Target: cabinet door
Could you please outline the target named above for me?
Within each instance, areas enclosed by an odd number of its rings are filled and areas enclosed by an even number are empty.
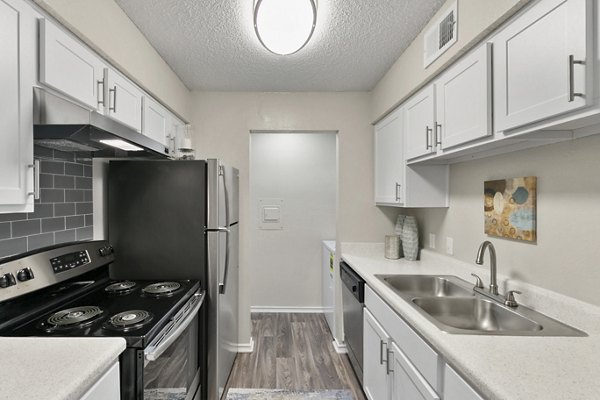
[[[405,155],[406,159],[414,158],[435,152],[435,140],[433,132],[434,128],[434,85],[430,85],[409,99],[404,107],[404,115]]]
[[[169,151],[170,155],[175,158],[179,158],[181,155],[179,149],[183,147],[183,140],[185,132],[185,124],[173,115],[171,115],[169,125],[167,132],[167,136]]]
[[[364,308],[363,355],[363,389],[366,395],[369,400],[389,400],[391,392],[389,374],[392,366],[388,364],[388,346],[390,342],[389,336],[368,310]]]
[[[395,400],[439,400],[440,398],[435,391],[421,375],[417,369],[395,343],[392,343],[390,355],[392,359],[393,370],[392,375],[392,398]]]
[[[592,42],[592,0],[548,0],[539,2],[494,37],[494,58],[495,122],[497,131],[503,131],[547,118],[583,107],[592,102],[591,78],[593,58],[587,47]]]
[[[104,95],[103,81],[105,64],[99,58],[80,43],[51,22],[45,19],[40,19],[40,64],[39,79],[41,83],[58,90],[95,109],[104,109],[103,99]]]
[[[435,131],[436,145],[440,146],[445,149],[488,136],[492,134],[492,103],[491,44],[486,43],[470,54],[460,60],[448,70],[435,82],[436,97],[436,122]]]
[[[143,116],[142,133],[145,135],[170,148],[170,144],[168,138],[172,129],[172,121],[169,112],[157,102],[148,96],[144,96],[143,101]]]
[[[106,74],[108,107],[107,115],[133,128],[141,133],[142,117],[141,119],[142,103],[142,99],[143,95],[142,91],[131,82],[111,69],[107,69]]]
[[[0,99],[0,212],[33,212],[33,195],[29,195],[33,190],[33,88],[36,78],[36,20],[32,10],[26,3],[9,0],[0,0],[0,85],[2,92]]]
[[[444,382],[443,386],[444,400],[483,400],[483,398],[476,393],[451,367],[446,364],[444,367]]]
[[[374,134],[375,160],[375,203],[382,205],[399,205],[403,204],[404,174],[405,165],[403,152],[402,117],[402,109],[398,109],[389,116],[375,126]]]
[[[121,400],[120,391],[119,363],[117,361],[81,398],[81,400]]]

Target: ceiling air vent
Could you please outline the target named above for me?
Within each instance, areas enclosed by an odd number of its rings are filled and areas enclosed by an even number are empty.
[[[424,39],[424,67],[428,66],[445,52],[450,47],[457,41],[457,4],[455,1],[438,20],[426,31]]]

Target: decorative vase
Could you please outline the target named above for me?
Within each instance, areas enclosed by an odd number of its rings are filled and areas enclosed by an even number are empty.
[[[394,233],[397,235],[401,236],[402,234],[403,227],[406,216],[404,215],[398,215],[397,220],[395,226]]]
[[[417,259],[419,247],[418,238],[418,228],[416,218],[413,216],[406,216],[403,226],[402,233],[401,237],[404,256],[407,260],[412,261],[418,260]]]

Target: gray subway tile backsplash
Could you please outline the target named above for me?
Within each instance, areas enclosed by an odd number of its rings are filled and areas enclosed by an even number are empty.
[[[92,171],[91,160],[78,160],[73,153],[66,153],[41,147],[34,146],[34,157],[41,160],[40,188],[41,200],[36,200],[33,213],[25,213],[0,214],[0,258],[7,256],[50,245],[78,240],[88,240],[93,238],[93,215]]]
[[[11,226],[10,222],[6,222],[4,223],[0,223],[0,239],[6,239],[11,237]]]

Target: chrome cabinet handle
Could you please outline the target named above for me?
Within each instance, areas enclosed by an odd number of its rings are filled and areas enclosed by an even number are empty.
[[[383,358],[384,349],[383,351],[383,348],[385,344],[386,352],[386,356],[387,354],[387,344],[384,340],[380,340],[380,365],[383,365],[384,362],[388,362]]]
[[[33,168],[33,192],[29,192],[28,195],[33,196],[36,201],[40,198],[40,161],[39,159],[35,159],[33,164],[28,165],[29,168]]]
[[[582,93],[575,92],[574,84],[575,86],[574,77],[574,68],[575,64],[581,65],[585,65],[585,61],[581,60],[575,60],[574,55],[569,55],[568,60],[569,78],[568,87],[569,85],[568,102],[573,102],[576,97],[582,97],[585,95]]]
[[[104,79],[97,81],[97,99],[98,106],[102,105],[103,106],[105,105],[104,90]],[[100,90],[100,86],[102,86],[102,90]]]
[[[441,146],[442,144],[441,131],[442,125],[436,122],[435,125],[435,144]]]
[[[385,351],[387,352],[386,367],[386,373],[388,376],[391,372],[395,372],[394,371],[390,366],[390,354],[394,355],[393,354],[393,352],[388,349]]]
[[[426,126],[426,149],[432,149],[432,145],[430,142],[430,134],[432,133],[432,129],[428,126]]]
[[[395,197],[396,201],[400,201],[401,199],[401,197],[399,193],[400,192],[401,184],[400,184],[397,182],[396,181],[395,188]]]
[[[114,89],[109,89],[109,111],[117,112],[117,87],[116,85],[112,88]],[[110,105],[110,95],[111,91],[113,93],[113,97],[112,108]]]

